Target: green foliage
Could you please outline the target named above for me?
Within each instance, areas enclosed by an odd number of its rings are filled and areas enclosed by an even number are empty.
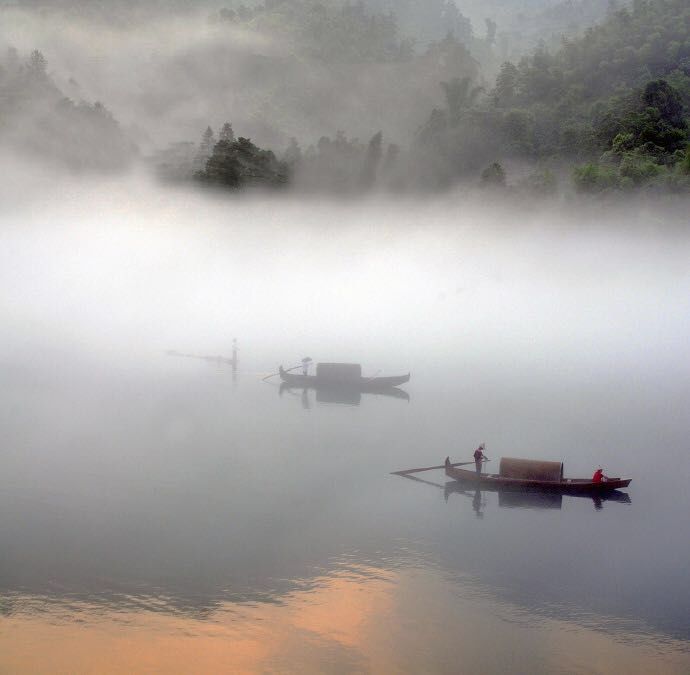
[[[618,165],[591,163],[576,168],[573,173],[573,178],[577,191],[585,193],[601,193],[616,190],[629,190],[642,188],[659,192],[680,192],[690,190],[690,166],[686,169],[684,165],[685,159],[673,165],[661,165],[645,154],[637,150],[623,154]]]
[[[582,39],[567,43],[558,55],[557,65],[563,72],[566,86],[573,81],[585,84],[584,95],[589,100],[610,95],[613,89],[621,86],[638,87],[641,81],[661,77],[675,69],[678,63],[690,56],[690,43],[687,39],[690,23],[690,14],[686,0],[636,0],[631,10],[626,7],[612,13],[605,22],[589,30]]]
[[[684,68],[677,68],[665,76],[666,81],[678,91],[682,97],[684,106],[686,110],[690,110],[690,60],[686,59],[685,61]]]
[[[659,160],[670,157],[675,151],[683,149],[687,141],[687,124],[684,118],[684,109],[681,94],[664,80],[656,80],[648,83],[643,90],[635,92],[619,103],[618,110],[609,112],[602,121],[599,127],[601,140],[616,154],[643,148],[646,153],[654,156]]]
[[[690,146],[685,151],[684,157],[678,162],[678,168],[680,172],[686,175],[690,175]]]
[[[632,11],[625,8],[611,13],[607,21],[587,31],[582,39],[565,41],[561,49],[553,55],[541,46],[531,57],[523,58],[517,66],[507,63],[502,66],[491,95],[492,103],[499,108],[521,109],[532,113],[537,123],[542,122],[545,133],[535,136],[535,152],[540,156],[571,154],[578,157],[588,152],[591,158],[612,147],[613,140],[621,133],[633,133],[632,148],[650,142],[671,153],[686,143],[684,97],[690,94],[690,50],[690,13],[684,0],[646,0],[635,3]],[[519,141],[513,148],[527,150],[524,141],[524,130],[518,126]],[[687,94],[662,78],[671,73],[675,82],[688,89]]]
[[[657,176],[665,170],[649,158],[640,154],[630,153],[626,153],[622,159],[618,170],[619,176],[633,185],[638,186]]]
[[[418,144],[435,153],[434,166],[459,177],[478,161],[484,164],[497,156],[511,156],[526,160],[564,160],[586,162],[572,173],[578,191],[592,192],[663,183],[683,154],[689,140],[686,101],[690,100],[690,10],[685,0],[638,0],[631,9],[612,11],[605,22],[589,30],[581,39],[565,40],[560,50],[552,54],[543,44],[517,64],[506,62],[501,66],[494,89],[483,99],[465,97],[471,82],[467,77],[461,90],[459,81],[442,83],[448,111],[434,111],[416,139]],[[678,87],[664,77],[668,75]]]
[[[656,109],[659,115],[659,118],[672,127],[681,128],[685,128],[686,124],[684,118],[683,102],[680,93],[663,79],[648,82],[645,87],[642,96],[644,104],[649,108]]]
[[[579,192],[592,194],[599,193],[620,187],[620,179],[616,170],[609,167],[604,167],[593,163],[574,168],[573,177],[576,188]]]

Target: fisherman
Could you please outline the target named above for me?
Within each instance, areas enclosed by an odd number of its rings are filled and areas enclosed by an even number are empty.
[[[599,466],[593,475],[592,480],[593,483],[601,483],[601,482],[609,480],[609,477],[603,474],[603,470]]]
[[[474,456],[476,471],[477,474],[481,474],[482,461],[488,461],[483,452],[485,448],[485,444],[483,443],[478,446],[478,447],[474,452]]]
[[[304,376],[308,376],[309,372],[309,368],[312,362],[312,360],[310,357],[306,357],[302,359],[302,373]]]

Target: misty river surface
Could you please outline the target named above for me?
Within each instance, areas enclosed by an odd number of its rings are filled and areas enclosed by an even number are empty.
[[[4,209],[0,219],[0,332],[0,672],[206,672],[687,673],[690,669],[690,452],[688,329],[690,325],[690,238],[675,227],[684,217],[651,209],[569,215],[567,205],[540,212],[475,207],[450,199],[414,204],[229,200],[115,184],[54,190]],[[417,474],[425,483],[391,475],[390,471],[468,459],[481,441],[495,471],[501,456],[563,460],[567,477],[588,476],[601,464],[607,474],[633,478],[625,499],[599,501],[578,497],[533,499],[454,489],[440,470]],[[311,390],[281,389],[277,378],[262,378],[309,355],[316,361],[361,362],[365,375],[412,373],[404,395],[335,396]],[[199,357],[230,356],[235,336],[239,345],[239,364]]]

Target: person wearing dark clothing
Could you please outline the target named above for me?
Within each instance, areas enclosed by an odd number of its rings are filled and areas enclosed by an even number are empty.
[[[479,474],[481,473],[482,462],[486,460],[486,458],[483,453],[484,447],[483,442],[475,451],[473,456],[475,461],[476,473]]]

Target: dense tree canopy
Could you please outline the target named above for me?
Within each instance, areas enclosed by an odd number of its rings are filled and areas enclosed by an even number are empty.
[[[564,35],[557,49],[542,43],[525,56],[497,65],[490,77],[473,55],[485,50],[494,55],[500,48],[501,32],[495,19],[485,19],[486,34],[481,36],[453,0],[434,0],[429,11],[450,29],[445,35],[416,45],[400,36],[397,20],[385,2],[329,0],[260,0],[243,5],[237,2],[213,14],[211,54],[190,50],[169,69],[175,74],[172,82],[159,70],[166,96],[183,92],[188,101],[212,101],[214,113],[197,107],[194,124],[203,129],[211,121],[198,142],[175,143],[154,159],[164,177],[232,187],[292,184],[301,188],[345,192],[385,189],[442,189],[462,181],[511,189],[518,185],[549,195],[566,174],[581,191],[605,191],[647,186],[676,190],[690,189],[688,149],[690,98],[690,9],[687,0],[635,0],[618,8],[612,3],[606,18],[577,37]],[[10,49],[0,63],[0,136],[34,153],[60,158],[73,166],[117,167],[125,165],[133,150],[117,122],[103,105],[74,101],[63,95],[43,54],[37,50],[23,56]],[[228,50],[237,36],[252,34],[282,38],[264,54]],[[600,8],[600,0],[573,0],[563,11]],[[231,123],[219,124],[229,115],[246,136],[237,138]]]
[[[436,109],[418,135],[418,144],[436,174],[463,177],[494,160],[507,157],[531,161],[589,161],[589,169],[574,174],[578,187],[596,185],[595,175],[600,175],[602,189],[665,182],[676,189],[685,185],[683,163],[688,142],[688,106],[690,96],[690,7],[685,0],[636,0],[632,7],[615,10],[604,23],[589,30],[580,40],[566,40],[554,54],[542,46],[516,64],[506,62],[501,66],[494,89],[475,105],[460,107],[456,104],[457,84],[441,83],[447,98],[446,110]]]
[[[197,178],[203,182],[214,185],[235,188],[243,186],[278,186],[284,184],[287,179],[287,168],[285,164],[278,161],[272,151],[259,148],[248,139],[240,137],[236,140],[232,140],[226,137],[218,141],[213,148],[212,153],[208,159],[203,170],[197,173]]]

